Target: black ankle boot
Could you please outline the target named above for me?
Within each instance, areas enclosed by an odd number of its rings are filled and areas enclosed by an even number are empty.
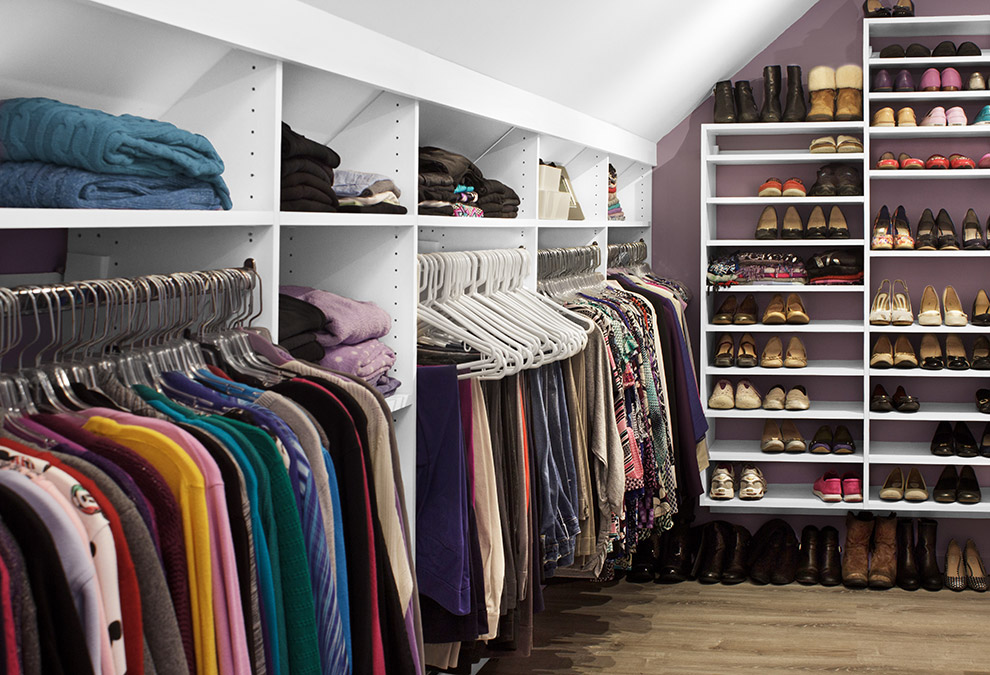
[[[833,526],[826,526],[819,532],[819,571],[820,583],[824,586],[836,586],[842,583],[841,561],[838,532]]]
[[[784,122],[803,122],[807,114],[807,109],[804,90],[802,80],[802,74],[801,67],[797,65],[787,65],[787,92],[785,98],[785,110],[782,118]]]
[[[757,122],[761,119],[756,105],[752,89],[749,81],[744,80],[736,82],[735,87],[735,94],[737,115],[736,120],[741,123],[750,123]]]
[[[717,82],[714,89],[714,123],[733,123],[737,121],[731,81]]]
[[[696,563],[696,578],[700,583],[709,584],[718,583],[721,579],[725,559],[726,547],[726,531],[728,524],[721,521],[715,521],[707,524],[703,527],[701,544]]]
[[[763,122],[773,123],[782,121],[782,113],[780,100],[780,96],[782,89],[782,78],[780,66],[768,66],[764,68],[764,95],[763,104],[760,119]]]
[[[910,591],[917,590],[920,586],[920,577],[914,554],[915,543],[914,538],[914,521],[910,518],[903,518],[898,520],[897,527],[897,564],[896,583],[898,587]]]
[[[803,528],[799,558],[799,562],[795,576],[796,581],[805,585],[813,585],[819,583],[819,529],[811,524]]]
[[[695,553],[697,549],[696,532],[685,523],[677,523],[672,529],[661,536],[661,552],[656,573],[656,582],[661,583],[678,583],[686,580],[691,577]]]
[[[740,525],[731,525],[728,534],[728,542],[721,579],[721,583],[727,585],[737,584],[746,580],[747,576],[746,557],[747,549],[751,536],[748,530]]]
[[[626,575],[627,580],[634,583],[646,583],[654,580],[654,571],[656,567],[657,560],[652,551],[652,543],[648,540],[641,543],[638,549],[632,556],[632,561],[631,566]]]
[[[917,543],[915,549],[916,563],[919,569],[921,586],[927,590],[935,591],[941,589],[943,585],[943,577],[938,568],[937,555],[937,520],[921,518],[918,522]]]

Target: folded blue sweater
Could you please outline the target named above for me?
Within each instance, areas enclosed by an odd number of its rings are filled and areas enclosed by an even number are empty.
[[[0,162],[0,207],[25,208],[88,208],[111,209],[181,209],[216,210],[221,208],[221,202],[213,185],[205,181],[184,176],[155,177],[101,174],[75,168],[39,162]]]
[[[45,98],[16,98],[0,101],[0,161],[37,161],[79,168],[98,173],[162,178],[180,176],[200,179],[212,184],[224,209],[232,208],[229,191],[221,176],[225,166],[209,140],[202,136],[182,130],[169,123],[128,115],[115,116],[102,111],[84,108]]]

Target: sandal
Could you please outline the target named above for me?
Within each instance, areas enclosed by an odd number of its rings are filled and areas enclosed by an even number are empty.
[[[885,279],[880,282],[877,293],[874,297],[869,316],[870,325],[890,325],[892,317],[891,283],[889,279]],[[933,287],[931,292],[934,293]]]
[[[891,307],[891,324],[901,326],[913,325],[914,317],[908,288],[905,281],[898,279],[892,284]],[[899,283],[903,290],[895,290]]]

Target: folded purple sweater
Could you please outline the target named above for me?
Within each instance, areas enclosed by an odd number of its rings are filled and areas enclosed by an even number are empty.
[[[331,369],[352,374],[374,384],[394,365],[396,356],[394,352],[379,340],[375,339],[354,345],[340,345],[326,349],[325,355],[319,364]]]
[[[331,347],[342,344],[351,345],[382,337],[390,330],[391,318],[386,312],[372,302],[359,301],[337,295],[328,291],[298,286],[281,286],[280,292],[306,302],[318,308],[326,319],[326,327],[327,335],[318,334],[318,340],[325,347]]]

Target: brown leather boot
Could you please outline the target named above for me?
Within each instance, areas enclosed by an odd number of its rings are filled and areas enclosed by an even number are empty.
[[[873,516],[868,512],[853,513],[848,512],[846,522],[846,540],[842,558],[842,575],[844,586],[851,588],[865,588],[868,584],[869,556],[870,541],[874,528]]]
[[[809,70],[809,87],[811,106],[805,121],[814,122],[834,121],[836,93],[836,85],[835,70],[826,66],[818,66]]]
[[[869,588],[888,589],[894,586],[897,570],[897,547],[896,534],[897,530],[896,517],[893,513],[885,518],[877,518],[875,524],[873,549],[868,578]]]
[[[835,84],[838,91],[835,107],[835,114],[834,119],[838,121],[855,121],[863,119],[862,74],[861,67],[853,65],[844,65],[835,71]]]

